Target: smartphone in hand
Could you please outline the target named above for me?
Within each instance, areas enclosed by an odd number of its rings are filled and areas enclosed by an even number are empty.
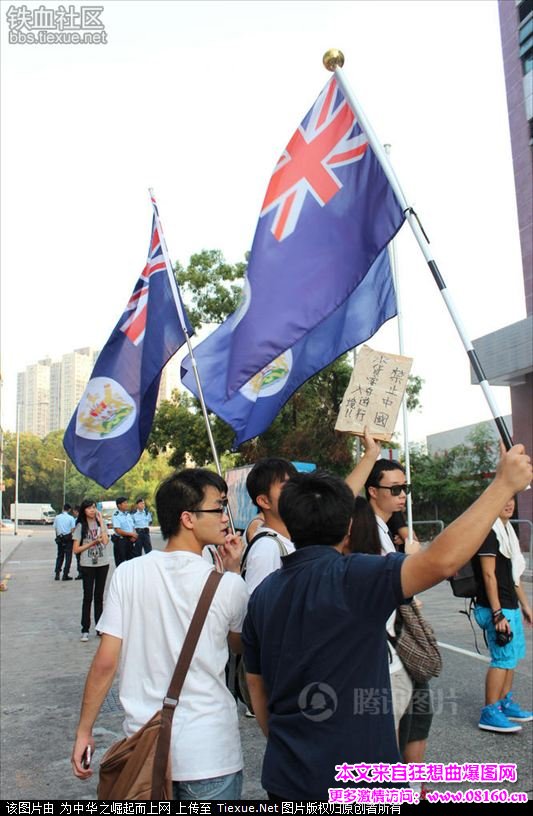
[[[82,765],[84,769],[88,769],[90,767],[91,759],[91,748],[89,744],[86,748],[82,757]]]

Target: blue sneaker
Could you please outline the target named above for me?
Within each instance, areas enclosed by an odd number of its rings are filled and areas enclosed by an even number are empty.
[[[478,727],[483,730],[505,733],[513,733],[521,730],[521,726],[512,724],[502,710],[498,702],[484,707],[481,712],[481,715]]]
[[[503,712],[508,720],[519,722],[528,722],[533,720],[533,711],[525,711],[520,708],[519,704],[512,699],[512,692],[509,692],[506,696],[500,703]]]

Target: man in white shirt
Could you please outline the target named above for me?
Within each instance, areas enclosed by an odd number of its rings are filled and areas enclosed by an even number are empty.
[[[202,556],[202,549],[209,544],[218,545],[225,571],[214,597],[194,654],[173,719],[170,756],[175,800],[240,800],[243,767],[236,704],[225,683],[225,668],[228,658],[228,641],[233,651],[241,651],[240,635],[248,600],[248,592],[239,572],[241,545],[237,536],[228,535],[226,501],[227,485],[219,475],[204,469],[187,469],[169,477],[160,485],[156,497],[156,507],[163,537],[167,543],[164,551],[154,550],[142,558],[125,562],[114,572],[104,612],[98,623],[98,630],[104,634],[88,674],[72,758],[73,772],[80,779],[88,778],[93,771],[82,766],[82,756],[87,746],[94,748],[92,730],[101,706],[120,665],[119,696],[125,712],[124,731],[127,736],[134,734],[161,706],[200,595],[213,567]]]
[[[281,557],[294,552],[294,547],[289,538],[287,529],[279,514],[278,507],[279,496],[286,481],[298,471],[290,461],[281,458],[269,457],[257,462],[248,475],[246,483],[247,490],[253,503],[264,516],[264,521],[245,551],[241,567],[241,572],[250,593],[270,574],[281,567]]]
[[[394,460],[381,459],[375,462],[365,484],[366,497],[375,515],[383,555],[396,552],[387,524],[394,512],[404,510],[410,486],[406,481],[405,471],[402,465]],[[390,661],[389,666],[395,726],[398,731],[400,721],[408,706],[413,692],[412,681],[392,644],[389,641]],[[390,637],[395,638],[395,629],[396,611],[387,620],[386,628]]]

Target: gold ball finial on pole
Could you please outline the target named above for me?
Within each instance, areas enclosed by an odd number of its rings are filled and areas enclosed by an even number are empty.
[[[323,63],[325,67],[328,71],[334,72],[337,67],[342,68],[345,60],[344,55],[340,49],[333,48],[326,51],[323,57]]]

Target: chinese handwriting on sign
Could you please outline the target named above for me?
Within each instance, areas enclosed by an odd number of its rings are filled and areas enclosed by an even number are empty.
[[[335,428],[337,430],[363,436],[365,425],[373,437],[388,442],[393,434],[401,402],[405,392],[413,358],[373,350],[364,344],[358,352],[356,361],[348,387],[344,395]]]

